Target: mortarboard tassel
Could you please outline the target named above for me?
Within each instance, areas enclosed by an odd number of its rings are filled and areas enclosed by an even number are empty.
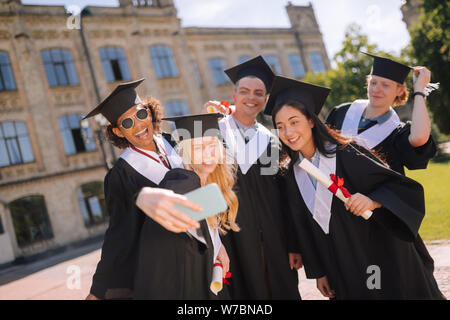
[[[426,96],[427,96],[433,91],[438,89],[440,84],[439,82],[435,83],[431,83],[427,84],[424,90],[425,97]]]

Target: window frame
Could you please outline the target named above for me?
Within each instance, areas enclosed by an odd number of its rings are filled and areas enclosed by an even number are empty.
[[[161,44],[155,44],[149,46],[149,50],[150,56],[155,72],[156,77],[159,79],[170,78],[175,78],[179,76],[178,68],[174,54],[172,49],[169,45]]]
[[[294,78],[303,78],[306,76],[306,72],[300,55],[296,53],[290,53],[289,55],[288,53],[288,58],[291,70]],[[297,73],[299,70],[298,66],[302,67],[299,69],[302,71]]]
[[[0,152],[2,149],[6,150],[6,154],[8,159],[8,164],[0,164],[0,168],[5,167],[30,163],[32,163],[36,161],[30,137],[28,129],[26,123],[22,121],[4,121],[0,122]],[[7,143],[12,140],[13,140],[18,151],[18,155],[20,159],[18,162],[13,162],[12,151],[9,143]],[[7,136],[6,132],[4,127],[6,123],[11,123],[14,129],[14,136]],[[25,151],[27,151],[31,154],[31,158],[25,161],[24,157]],[[17,124],[21,124],[25,130],[23,133],[18,132]],[[24,150],[26,146],[28,144],[29,150]]]
[[[53,227],[49,215],[44,195],[38,194],[33,194],[26,196],[11,201],[8,205],[10,211],[17,243],[20,248],[27,247],[27,246],[54,238]],[[28,216],[38,211],[38,207],[34,206],[33,207],[36,211],[32,212],[33,210],[15,211],[15,205],[21,200],[25,201],[31,199],[28,201],[34,200],[29,198],[33,198],[41,200],[42,205],[39,209],[42,215],[39,217],[32,217],[32,219],[23,219],[24,221],[28,220],[35,221],[39,220],[40,224],[36,226],[37,225],[26,225],[27,229],[34,228],[39,228],[42,234],[42,236],[36,239],[32,239],[21,243],[18,236],[18,230],[21,226],[17,224],[18,214],[21,214],[20,218],[26,215]],[[31,230],[27,235],[29,235],[33,231]],[[32,236],[28,238],[32,238]],[[46,228],[43,230],[41,229]]]
[[[119,81],[128,81],[132,79],[130,70],[128,62],[125,51],[123,48],[115,46],[105,46],[100,48],[99,49],[99,55],[102,66],[103,71],[105,78],[108,83]],[[118,78],[116,72],[115,73],[112,61],[117,62],[118,71],[120,72],[121,79]]]
[[[87,123],[87,127],[83,127],[81,124],[82,115],[77,113],[70,113],[58,117],[59,132],[60,132],[62,140],[65,153],[68,156],[70,156],[88,152],[95,152],[97,148],[94,136],[91,128],[88,121]],[[83,145],[84,150],[79,150],[77,142],[81,141],[74,136],[74,130],[79,130],[80,138],[82,139]],[[66,143],[66,138],[68,138],[68,134],[70,134],[71,140],[70,145]],[[71,126],[76,122],[77,126]],[[74,120],[73,117],[78,118],[78,120]],[[74,152],[71,151],[73,147]],[[62,128],[62,123],[64,125]]]
[[[323,58],[321,53],[316,51],[312,51],[314,52],[309,52],[308,57],[309,55],[310,63],[311,61],[312,71],[315,73],[322,73],[326,72],[326,68],[324,63]],[[320,59],[321,69],[322,70],[316,70],[317,63],[320,62],[315,58],[312,57],[317,57]]]
[[[72,53],[69,49],[59,48],[50,48],[48,49],[41,49],[41,58],[44,68],[46,74],[47,80],[49,87],[70,86],[76,86],[80,85]]]
[[[3,91],[12,91],[17,90],[17,87],[15,79],[14,73],[8,51],[1,51],[0,49],[0,92]],[[13,87],[9,88],[6,87],[6,83],[3,70],[4,70],[4,68],[8,71],[9,71],[12,82]],[[1,59],[6,58],[7,62],[3,62]]]
[[[208,61],[209,66],[214,83],[217,86],[221,86],[228,85],[230,82],[224,71],[227,69],[226,61],[224,58],[220,57],[212,57],[214,58],[209,58]],[[213,65],[213,62],[220,62],[218,61],[223,62],[223,64],[219,66],[217,65]],[[220,77],[220,79],[217,78]]]

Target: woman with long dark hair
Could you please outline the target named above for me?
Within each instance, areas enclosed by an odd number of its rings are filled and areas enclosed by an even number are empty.
[[[341,136],[324,125],[318,116],[328,94],[329,89],[278,76],[274,80],[265,112],[271,115],[285,152],[282,164],[287,169],[286,186],[291,207],[291,216],[294,233],[290,238],[302,256],[307,277],[318,279],[318,287],[326,297],[341,299],[438,299],[442,297],[432,273],[425,267],[413,243],[424,215],[424,200],[423,189],[420,184],[388,168],[373,153]],[[346,205],[334,196],[332,192],[319,183],[297,165],[304,158],[308,159],[326,175],[336,177],[336,188],[346,188],[350,197]],[[367,209],[374,212],[367,221],[362,216]]]

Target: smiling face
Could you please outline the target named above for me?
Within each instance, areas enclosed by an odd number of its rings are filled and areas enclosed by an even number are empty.
[[[114,134],[122,138],[124,138],[131,144],[138,148],[155,151],[155,147],[153,139],[153,129],[152,116],[150,110],[148,110],[148,115],[146,119],[141,120],[136,117],[137,112],[145,107],[141,105],[135,105],[122,114],[117,121],[116,127],[112,128]],[[130,129],[126,129],[121,126],[121,122],[126,118],[130,118],[134,120],[134,124]]]
[[[195,172],[200,172],[206,176],[213,172],[222,159],[220,144],[218,137],[208,136],[195,138],[190,140],[192,166]]]
[[[382,77],[374,75],[370,75],[368,82],[368,87],[367,92],[370,105],[376,108],[387,108],[391,106],[394,102],[395,98],[402,95],[405,89],[405,87],[392,80]]]
[[[235,115],[238,117],[243,117],[255,120],[257,115],[264,107],[267,101],[267,95],[266,88],[264,84],[259,78],[253,77],[244,77],[238,81],[234,91],[233,90],[232,96],[236,109]]]
[[[283,143],[293,151],[301,151],[305,155],[315,150],[312,132],[312,128],[314,127],[314,123],[312,119],[308,119],[300,110],[289,105],[285,105],[275,114],[275,124],[278,131],[278,134]]]

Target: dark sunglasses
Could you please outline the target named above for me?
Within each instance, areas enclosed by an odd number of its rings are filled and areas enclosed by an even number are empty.
[[[129,129],[133,127],[134,126],[134,122],[133,118],[129,117],[131,118],[126,118],[121,121],[120,125],[125,129]],[[135,117],[140,120],[145,120],[148,116],[148,111],[145,107],[144,109],[140,109],[140,110],[136,112]]]

